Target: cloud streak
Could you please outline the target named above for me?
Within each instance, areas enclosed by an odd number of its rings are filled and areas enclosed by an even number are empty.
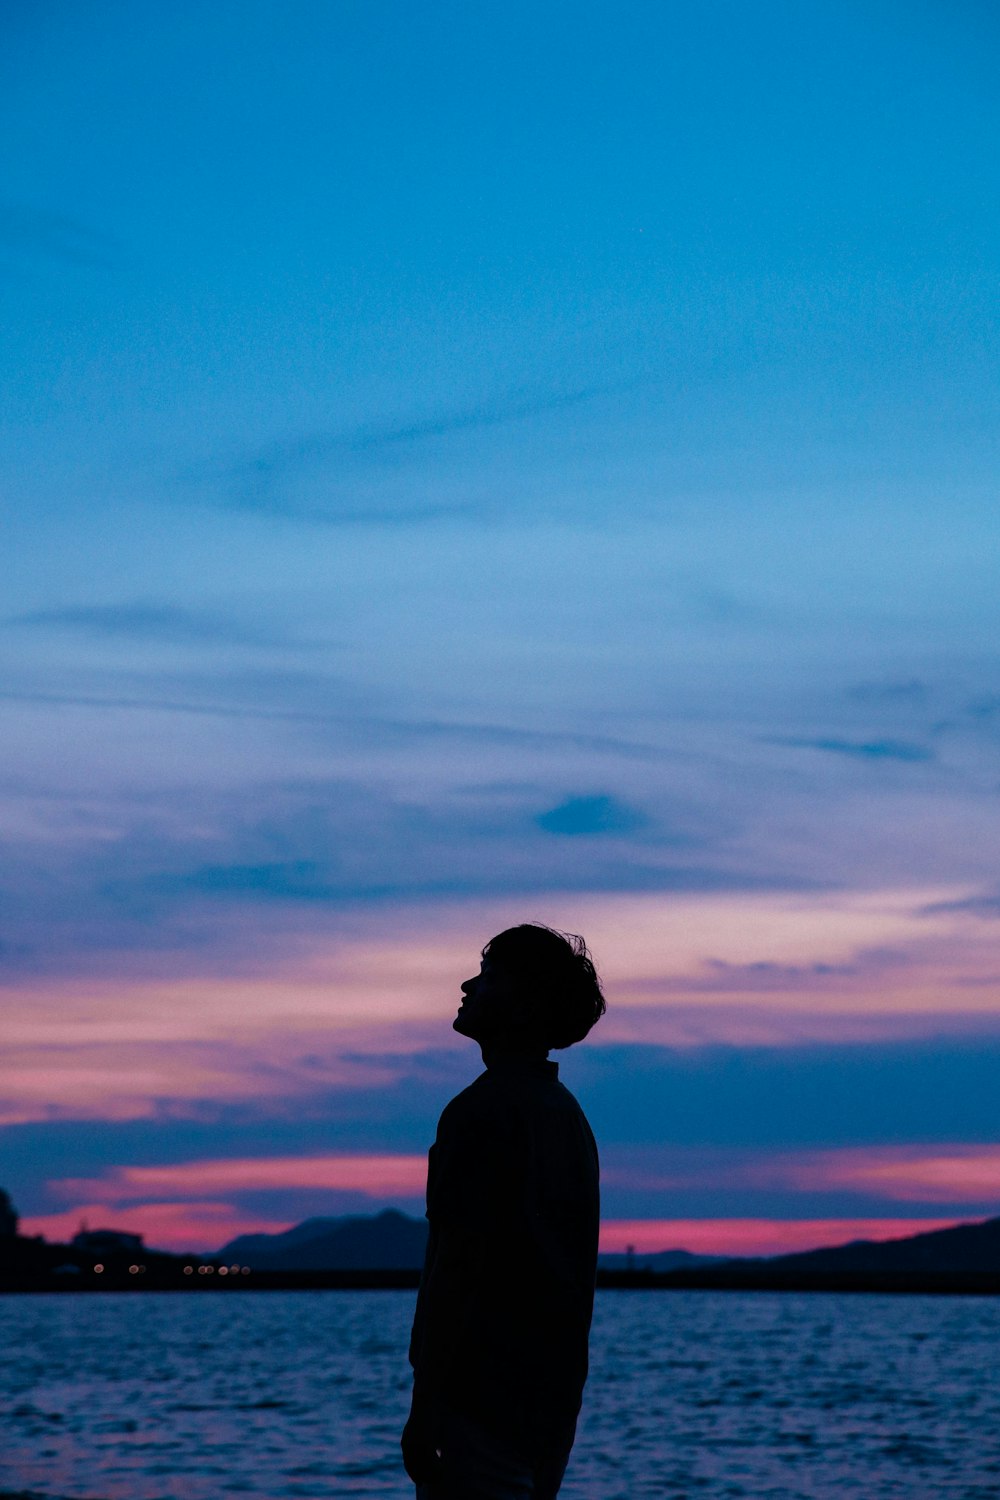
[[[204,702],[132,696],[0,689],[0,701],[41,706],[163,713],[209,717],[313,724],[350,727],[354,738],[378,740],[382,745],[403,744],[421,740],[448,740],[513,747],[568,748],[587,750],[628,758],[662,760],[671,753],[658,745],[581,732],[533,729],[494,723],[439,719],[392,719],[350,712],[313,711],[304,709]]]
[[[767,743],[802,749],[809,749],[857,760],[873,762],[888,761],[907,763],[920,763],[935,760],[934,752],[916,743],[893,739],[863,740],[851,740],[834,737],[820,737],[772,736],[767,739]]]
[[[134,601],[120,604],[77,605],[31,611],[8,617],[7,626],[69,632],[107,639],[189,646],[217,645],[262,648],[293,646],[300,650],[305,643],[293,640],[279,631],[266,629],[207,611],[194,610],[169,603]]]
[[[270,1189],[315,1188],[361,1192],[375,1197],[420,1195],[424,1189],[427,1167],[426,1155],[326,1155],[276,1158],[238,1158],[191,1162],[168,1166],[121,1166],[96,1179],[67,1179],[51,1184],[53,1192],[64,1198],[90,1197],[95,1201],[121,1205],[152,1198],[157,1200],[184,1199]]]
[[[608,794],[572,797],[535,817],[535,823],[546,832],[562,836],[575,837],[611,836],[632,833],[646,826],[648,819],[640,812]]]
[[[760,1171],[758,1181],[777,1181],[794,1189],[819,1183],[828,1188],[852,1188],[878,1198],[896,1201],[966,1205],[971,1201],[992,1203],[1000,1213],[1000,1144],[973,1143],[937,1147],[915,1144],[899,1147],[877,1147],[845,1152],[819,1153],[802,1159],[780,1160]]]
[[[340,496],[328,481],[321,498],[307,499],[294,493],[294,483],[313,471],[322,471],[335,484],[376,470],[388,460],[410,456],[435,440],[459,438],[559,414],[634,389],[648,381],[635,379],[582,386],[560,393],[511,395],[405,422],[365,424],[339,431],[311,433],[264,447],[230,463],[204,465],[183,476],[188,483],[222,485],[227,508],[275,515],[314,523],[348,525],[371,523],[399,525],[478,516],[483,507],[469,500],[443,501],[420,494],[401,503],[388,500],[361,502],[355,490]]]
[[[27,205],[7,202],[0,204],[0,248],[25,259],[52,261],[85,269],[107,270],[112,267],[115,244],[110,238],[68,215]]]

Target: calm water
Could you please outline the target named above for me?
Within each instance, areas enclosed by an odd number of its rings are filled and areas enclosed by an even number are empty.
[[[634,1500],[638,1497],[768,1497],[772,1500],[995,1499],[1000,1495],[1000,1300],[701,1293],[604,1293],[597,1297],[592,1372],[577,1444],[562,1493],[566,1500]],[[405,1356],[413,1294],[316,1292],[185,1296],[177,1294],[0,1297],[0,1490],[91,1500],[214,1500],[239,1494],[269,1500],[360,1495],[412,1500],[396,1447],[410,1389]]]

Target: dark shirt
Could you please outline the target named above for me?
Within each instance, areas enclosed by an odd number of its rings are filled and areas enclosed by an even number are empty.
[[[571,1446],[588,1366],[588,1339],[593,1306],[599,1222],[599,1164],[594,1136],[575,1097],[558,1081],[558,1065],[547,1061],[504,1060],[493,1065],[445,1107],[429,1157],[427,1206],[430,1234],[410,1346],[416,1390],[432,1403],[466,1415],[527,1453],[540,1454]]]

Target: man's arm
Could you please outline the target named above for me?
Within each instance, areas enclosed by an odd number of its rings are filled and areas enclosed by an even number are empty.
[[[450,1370],[456,1367],[475,1259],[474,1244],[458,1225],[447,1225],[432,1230],[427,1259],[421,1281],[410,1351],[414,1380],[410,1414],[401,1438],[404,1466],[414,1484],[430,1484],[437,1470],[440,1420]]]
[[[496,1206],[495,1160],[496,1150],[495,1132],[488,1117],[460,1096],[443,1112],[431,1158],[428,1183],[428,1217],[431,1228],[409,1350],[415,1378],[411,1411],[402,1439],[404,1464],[415,1483],[428,1483],[436,1463],[440,1415],[461,1365],[463,1343],[467,1338],[471,1305],[480,1288],[484,1238],[488,1235],[490,1216]]]

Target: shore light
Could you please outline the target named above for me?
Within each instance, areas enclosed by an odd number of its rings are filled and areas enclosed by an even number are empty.
[[[94,1265],[93,1270],[95,1274],[102,1274],[105,1268],[103,1264],[98,1263]]]
[[[139,1266],[134,1264],[129,1266],[129,1274],[133,1275],[138,1274],[139,1270]]]

